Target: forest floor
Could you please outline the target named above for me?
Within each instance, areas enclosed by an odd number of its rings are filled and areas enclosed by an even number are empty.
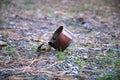
[[[11,0],[13,1],[2,8],[3,12],[4,20],[2,24],[0,24],[0,80],[119,80],[120,74],[120,30],[120,4],[114,3],[110,1],[98,0]],[[63,52],[53,49],[55,48],[49,49],[48,43],[52,36],[55,30],[61,26],[65,27],[75,35],[75,38],[71,45]],[[40,52],[37,52],[37,49],[42,43],[46,44],[42,46]],[[5,45],[5,47],[2,46]]]

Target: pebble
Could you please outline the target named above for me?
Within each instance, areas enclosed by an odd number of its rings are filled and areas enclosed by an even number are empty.
[[[88,23],[86,23],[82,25],[83,27],[88,29],[92,29],[92,26]]]
[[[7,42],[0,41],[0,49],[1,49],[6,46],[8,45]]]

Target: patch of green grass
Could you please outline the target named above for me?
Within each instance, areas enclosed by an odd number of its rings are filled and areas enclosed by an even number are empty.
[[[84,11],[89,9],[90,6],[86,4],[76,7],[73,7],[65,11],[69,11],[68,12],[76,14],[80,12],[80,11]]]
[[[111,49],[107,51],[109,52],[105,53],[108,55],[97,55],[98,59],[97,57],[98,63],[100,66],[101,64],[101,71],[103,74],[103,76],[102,77],[98,77],[98,80],[119,80],[120,74],[120,59],[115,57],[118,55],[116,55],[116,51],[113,49]],[[114,68],[114,70],[112,74],[111,74],[107,72],[106,72],[105,68],[106,70],[105,66]]]
[[[80,25],[71,19],[67,20],[62,22],[66,22],[65,23],[76,27],[80,27]]]
[[[73,61],[76,65],[81,67],[83,62],[84,61],[80,60],[74,59]]]
[[[19,57],[19,54],[16,47],[9,45],[3,49],[4,54],[6,55],[6,59],[11,60],[9,59],[14,59]]]
[[[95,14],[97,14],[97,15],[102,11],[98,9],[96,11],[95,9]]]
[[[45,5],[41,7],[41,13],[44,15],[52,15],[54,12],[53,8],[51,8],[51,6],[47,4],[45,4]]]
[[[90,6],[87,4],[82,6],[79,8],[82,12],[83,11],[88,10]]]
[[[32,7],[31,6],[30,4],[32,3],[32,0],[25,0],[24,4],[24,8],[27,10],[28,10]]]
[[[115,60],[115,66],[116,68],[120,68],[120,59],[119,58]]]
[[[105,72],[107,71],[104,69],[99,70],[101,71],[102,75],[103,76],[99,76],[98,75],[97,80],[120,80],[116,78],[116,74],[114,70],[112,73]]]
[[[114,65],[115,63],[115,72],[116,72],[115,76],[116,80],[118,80],[120,77],[120,58],[118,58],[117,60],[116,58]]]
[[[57,54],[57,58],[61,60],[63,60],[67,59],[67,55],[63,52],[58,50],[56,50]]]
[[[104,65],[102,66],[109,65],[114,66],[114,63],[115,59],[114,59],[116,55],[116,52],[112,49],[111,49],[105,53],[101,53],[103,54],[107,54],[105,55],[96,55],[96,58],[99,63],[99,64]]]
[[[7,16],[9,12],[9,8],[11,7],[12,0],[1,0],[0,3],[0,18],[1,16],[0,20],[0,24],[4,22],[6,21],[4,20],[6,16]]]
[[[102,64],[105,65],[111,65],[113,63],[113,59],[108,57],[109,56],[103,56],[105,57],[100,57],[99,59]]]
[[[115,80],[113,75],[110,74],[105,72],[104,70],[103,75],[102,77],[98,77],[97,80]]]
[[[80,57],[80,58],[77,59],[73,59],[73,61],[77,66],[81,67],[85,64],[84,63],[88,64],[87,63],[91,62],[90,59],[88,59]]]
[[[37,45],[32,45],[34,44],[28,46],[29,48],[32,52],[36,52],[37,50]]]

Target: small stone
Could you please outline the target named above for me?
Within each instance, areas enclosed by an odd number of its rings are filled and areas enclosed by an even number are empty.
[[[83,57],[83,58],[88,59],[88,55],[86,53]]]
[[[7,43],[2,41],[0,41],[0,47],[3,47],[7,46]]]
[[[92,29],[92,27],[89,23],[85,23],[84,25],[83,23],[83,27],[88,29]]]
[[[69,67],[73,67],[73,65],[69,63],[68,64]]]

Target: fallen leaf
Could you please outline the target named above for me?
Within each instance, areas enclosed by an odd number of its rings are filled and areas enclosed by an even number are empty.
[[[43,42],[44,40],[44,38],[42,37],[37,37],[39,38],[35,38],[34,41],[37,42]]]

